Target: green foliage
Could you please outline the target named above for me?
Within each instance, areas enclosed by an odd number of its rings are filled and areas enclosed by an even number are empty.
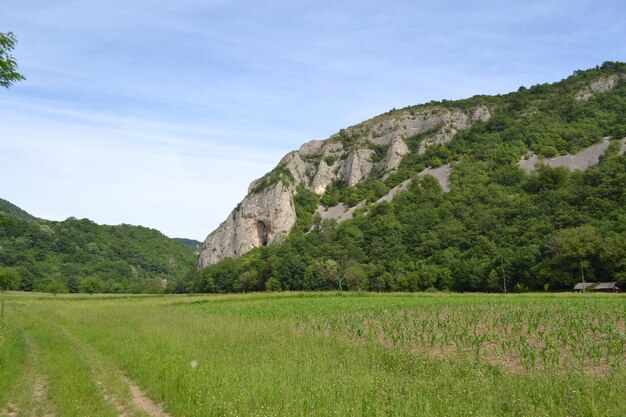
[[[176,281],[196,265],[196,258],[192,251],[152,229],[131,225],[109,226],[98,225],[86,219],[79,220],[72,218],[59,222],[44,221],[28,216],[15,217],[16,209],[9,214],[0,212],[0,267],[16,268],[22,278],[18,288],[24,291],[47,291],[50,280],[59,282],[67,291],[76,292],[80,291],[80,283],[84,278],[96,275],[102,279],[101,291],[118,293],[127,292],[163,292],[163,280]]]
[[[339,132],[331,137],[331,140],[339,141],[343,146],[344,150],[349,150],[353,148],[356,144],[359,138],[358,132],[353,129],[341,129]]]
[[[25,80],[25,77],[17,71],[18,66],[14,58],[11,53],[14,48],[17,41],[12,32],[8,32],[4,33],[0,32],[0,86],[3,87],[8,88],[15,82]]]
[[[311,228],[313,224],[313,216],[320,198],[313,192],[308,190],[301,186],[298,186],[294,200],[295,208],[297,219],[293,230],[304,232],[308,232]]]
[[[58,294],[64,294],[68,293],[68,289],[66,285],[59,280],[55,279],[53,279],[46,284],[45,288],[45,292],[51,293],[52,294],[56,296]]]
[[[193,239],[179,238],[174,238],[171,240],[173,240],[181,244],[191,250],[195,252],[199,252],[201,248],[202,244],[202,242]]]
[[[127,387],[130,381],[163,407],[163,414],[188,417],[269,415],[277,417],[308,416],[503,416],[626,416],[625,390],[624,296],[527,294],[506,296],[449,294],[279,293],[182,297],[131,297],[8,295],[10,314],[0,321],[0,401],[21,415],[92,416],[144,415],[137,410]],[[33,399],[33,382],[45,380],[45,397]]]
[[[0,267],[0,291],[15,290],[19,289],[21,279],[20,274],[16,268],[4,268]]]
[[[102,291],[104,287],[104,283],[100,277],[96,276],[92,276],[83,279],[80,283],[80,290],[85,293],[92,294],[103,292]]]
[[[265,287],[266,291],[270,292],[274,292],[281,291],[282,289],[280,281],[276,278],[274,277],[270,277],[270,279],[266,281]]]
[[[36,218],[25,211],[6,200],[0,198],[0,212],[13,217],[20,220],[37,220]]]
[[[392,187],[386,183],[372,175],[353,187],[348,187],[343,180],[336,180],[328,186],[325,194],[319,199],[320,203],[326,207],[331,207],[341,202],[352,208],[363,201],[371,203],[376,201],[388,193]]]
[[[216,291],[243,291],[235,282],[246,271],[258,271],[258,290],[265,290],[263,284],[272,276],[287,290],[325,290],[339,288],[337,280],[329,280],[321,265],[328,260],[335,261],[342,288],[375,291],[422,291],[431,288],[441,290],[498,292],[515,290],[569,290],[580,277],[580,246],[591,250],[582,260],[583,271],[588,278],[626,285],[626,158],[616,155],[619,147],[614,142],[598,165],[583,172],[542,166],[530,176],[517,166],[519,159],[531,149],[539,154],[552,155],[577,152],[614,131],[614,126],[626,126],[626,84],[623,80],[612,90],[592,96],[587,101],[575,101],[576,94],[594,80],[624,70],[624,65],[608,65],[579,74],[552,85],[540,85],[502,96],[490,97],[480,96],[458,102],[443,102],[435,105],[471,111],[479,105],[489,105],[493,117],[486,123],[477,122],[471,128],[459,131],[450,143],[428,148],[424,155],[417,154],[421,141],[441,130],[441,126],[407,139],[411,153],[405,156],[398,171],[383,181],[373,175],[354,187],[347,187],[342,180],[331,184],[319,202],[327,207],[342,203],[352,207],[362,201],[374,202],[403,180],[414,177],[412,185],[391,202],[367,206],[352,219],[340,224],[311,218],[316,198],[301,190],[296,197],[297,226],[284,243],[256,250],[235,261],[225,261],[232,272],[222,285],[215,281]],[[451,193],[444,193],[433,177],[415,178],[424,168],[453,162]],[[352,144],[354,129],[338,134],[346,146]],[[219,262],[207,271],[218,271],[225,267]]]
[[[368,214],[334,226],[322,227],[322,222],[306,235],[293,233],[282,245],[274,245],[253,251],[234,262],[229,260],[233,278],[248,270],[258,270],[261,283],[273,275],[291,290],[308,289],[323,290],[337,287],[337,282],[328,281],[316,265],[326,259],[335,259],[348,290],[424,290],[431,287],[461,291],[502,291],[503,268],[509,291],[518,283],[532,290],[541,290],[547,282],[552,290],[571,289],[577,278],[576,260],[567,253],[575,253],[570,230],[574,230],[583,246],[592,248],[594,252],[585,259],[584,269],[587,276],[626,284],[626,203],[626,158],[608,155],[599,166],[583,172],[567,173],[567,181],[546,182],[549,186],[536,186],[542,172],[530,176],[520,173],[515,181],[500,182],[497,172],[470,157],[455,166],[452,191],[446,194],[434,187],[414,186],[391,202],[371,207]],[[583,225],[583,231],[593,229],[594,240],[578,232]],[[202,272],[222,269],[222,262]],[[228,284],[218,291],[231,291]]]
[[[386,157],[389,147],[389,145],[381,144],[383,145],[378,145],[368,141],[367,146],[368,148],[374,151],[372,155],[371,159],[373,163],[377,163],[384,159]]]
[[[279,182],[281,182],[286,186],[288,186],[294,182],[294,178],[293,175],[285,165],[279,165],[271,171],[260,179],[251,190],[251,193],[256,194],[265,191]]]

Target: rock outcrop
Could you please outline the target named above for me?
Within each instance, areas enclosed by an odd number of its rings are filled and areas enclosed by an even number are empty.
[[[254,248],[267,245],[285,238],[295,223],[296,217],[293,201],[293,190],[279,181],[265,191],[248,194],[240,204],[219,227],[208,236],[203,244],[199,257],[199,267],[203,268],[225,258],[239,256]]]
[[[359,209],[365,208],[367,204],[365,199],[352,208],[340,203],[327,209],[323,206],[319,205],[316,212],[323,220],[335,220],[338,224],[353,217],[355,211]],[[430,167],[425,169],[416,176],[423,177],[427,175],[433,176],[439,183],[443,192],[450,192],[450,176],[452,169],[450,163],[436,168]],[[387,194],[378,199],[373,205],[379,204],[383,202],[390,202],[396,197],[407,190],[413,181],[413,178],[409,178],[390,190]]]
[[[355,186],[376,172],[383,179],[398,169],[403,159],[410,151],[404,139],[419,134],[425,135],[418,151],[423,152],[430,146],[449,142],[457,131],[468,128],[476,121],[487,121],[492,115],[488,107],[480,106],[466,110],[437,106],[425,106],[420,108],[397,111],[382,115],[341,131],[326,140],[313,140],[304,144],[296,151],[288,153],[273,171],[250,184],[247,195],[222,224],[205,239],[199,258],[199,267],[203,268],[226,258],[239,256],[254,248],[281,241],[288,235],[297,220],[293,198],[299,185],[319,195],[325,194],[332,183],[342,181],[348,186]],[[329,213],[322,209],[318,211],[323,217],[344,220],[350,218],[356,209],[363,207],[363,205],[351,208],[342,206],[331,209]],[[433,170],[432,175],[437,177],[445,191],[449,190],[448,176],[449,168],[441,167]]]
[[[622,77],[615,75],[610,76],[601,78],[592,82],[586,87],[577,93],[574,100],[581,101],[587,101],[597,93],[602,93],[610,90],[616,87]]]
[[[343,177],[348,186],[353,186],[357,184],[369,174],[373,166],[371,158],[373,151],[369,149],[358,149],[348,155],[344,164],[344,172]]]
[[[459,111],[450,111],[439,114],[437,118],[430,120],[438,123],[432,127],[440,126],[437,133],[421,142],[418,152],[420,155],[425,153],[428,147],[435,145],[439,145],[447,143],[452,140],[457,131],[470,127],[473,122],[480,121],[486,121],[490,119],[491,115],[489,109],[484,106],[479,106],[469,114]]]
[[[547,158],[542,161],[545,165],[553,168],[560,167],[566,167],[572,170],[579,170],[583,171],[598,164],[601,156],[605,153],[610,143],[609,138],[605,138],[602,142],[596,144],[582,150],[579,153],[571,155],[562,155],[551,158]],[[530,153],[527,157],[522,158],[517,165],[528,173],[535,172],[541,160],[535,153]]]

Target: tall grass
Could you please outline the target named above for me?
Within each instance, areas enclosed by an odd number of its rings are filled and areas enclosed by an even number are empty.
[[[69,297],[17,299],[19,316],[56,323],[45,327],[53,335],[66,334],[103,357],[140,386],[174,416],[292,416],[296,415],[433,416],[449,415],[512,416],[611,416],[626,415],[626,376],[623,355],[625,297],[536,297],[528,296],[303,294],[255,295],[231,296],[77,299]],[[558,366],[542,362],[541,349],[554,341],[559,361],[570,360],[569,352],[561,353],[561,347],[584,349],[584,358],[598,351],[598,369]],[[538,358],[532,367],[520,362],[515,369],[492,359],[501,351],[521,357],[525,341]],[[94,378],[58,359],[60,366],[87,379]],[[60,351],[58,346],[41,337],[39,347]]]
[[[23,365],[25,348],[22,334],[16,326],[10,314],[8,305],[5,316],[0,321],[0,408],[6,403],[9,391],[17,379],[20,371]]]

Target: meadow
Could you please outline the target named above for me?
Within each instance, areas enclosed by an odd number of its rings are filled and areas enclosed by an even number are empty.
[[[0,416],[118,416],[332,416],[626,416],[626,297],[622,295],[580,294],[524,294],[516,295],[448,294],[296,293],[184,296],[81,296],[8,293],[0,295],[6,306],[0,323]]]

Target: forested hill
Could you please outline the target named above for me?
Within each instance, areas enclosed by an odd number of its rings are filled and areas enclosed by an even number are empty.
[[[6,200],[0,198],[0,213],[7,214],[5,215],[10,215],[18,219],[27,220],[37,220],[36,218],[27,212],[18,207]]]
[[[225,292],[276,289],[420,290],[433,289],[471,291],[571,290],[583,272],[587,281],[615,281],[626,289],[626,163],[624,138],[626,134],[626,63],[608,62],[593,69],[577,72],[555,84],[541,84],[499,96],[476,96],[465,100],[434,102],[390,112],[342,131],[321,143],[312,143],[285,158],[277,168],[253,185],[241,208],[233,211],[234,226],[248,218],[238,215],[267,193],[292,193],[297,218],[287,237],[271,242],[270,223],[261,218],[258,224],[259,238],[249,240],[254,245],[263,244],[242,255],[227,248],[219,252],[231,257],[214,263],[212,243],[228,242],[228,229],[213,231],[203,246],[206,268],[176,283],[175,291]],[[411,136],[397,136],[398,127],[415,126],[432,114],[456,116],[456,126],[448,120]],[[393,145],[407,145],[398,164],[381,165],[378,161],[391,161],[389,147],[381,139],[393,135]],[[367,175],[353,180],[355,160],[368,169]],[[325,187],[315,187],[324,168],[333,182]],[[343,171],[330,171],[340,163]],[[326,153],[315,154],[312,145]],[[338,157],[327,153],[336,148]]]
[[[49,221],[37,219],[5,200],[0,200],[0,283],[0,287],[28,291],[71,292],[163,292],[167,282],[172,282],[184,274],[195,265],[196,257],[193,251],[155,230],[139,226],[122,225],[116,226],[99,225],[87,219],[69,218],[63,221]]]

